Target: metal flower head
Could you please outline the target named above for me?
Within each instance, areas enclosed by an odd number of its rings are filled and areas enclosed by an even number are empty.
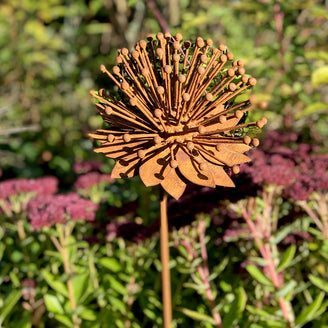
[[[233,187],[234,183],[226,172],[226,168],[232,168],[233,173],[238,173],[238,165],[251,159],[242,153],[259,144],[258,139],[252,139],[247,136],[243,137],[234,132],[253,125],[261,129],[266,122],[266,118],[250,123],[241,123],[242,118],[249,109],[250,104],[248,100],[239,103],[235,101],[237,95],[256,84],[256,79],[246,76],[243,61],[233,61],[233,54],[227,51],[225,46],[213,47],[211,39],[204,41],[199,37],[194,45],[189,41],[182,42],[181,34],[175,35],[158,33],[155,40],[148,36],[148,42],[143,40],[136,44],[134,51],[130,52],[126,49],[118,50],[117,64],[110,73],[102,64],[101,70],[113,80],[119,90],[118,97],[111,96],[103,89],[91,93],[96,100],[97,111],[109,125],[109,129],[100,129],[88,135],[100,142],[101,146],[94,150],[117,160],[111,175],[115,178],[126,178],[139,174],[141,179],[146,186],[160,185],[176,199],[182,195],[188,181],[207,187],[224,186]]]

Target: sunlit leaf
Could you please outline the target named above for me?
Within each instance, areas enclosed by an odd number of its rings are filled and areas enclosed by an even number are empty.
[[[325,292],[321,292],[312,303],[301,312],[297,317],[295,321],[295,324],[297,328],[300,327],[302,327],[305,323],[310,321],[315,318],[316,314],[320,307],[322,303],[325,296]]]
[[[74,295],[74,296],[76,303],[79,303],[80,299],[84,296],[88,289],[89,285],[90,278],[90,274],[89,273],[85,273],[83,274],[79,274],[73,277],[72,280]]]
[[[21,296],[21,290],[13,290],[4,298],[3,305],[0,309],[0,325],[2,325],[2,324],[5,319],[10,313],[16,304],[19,300]]]
[[[294,117],[299,118],[306,116],[314,114],[317,114],[328,113],[328,104],[327,104],[320,102],[315,102],[306,107],[305,109],[300,112]]]
[[[318,277],[311,274],[309,276],[310,281],[316,286],[325,292],[328,293],[328,282]]]
[[[89,321],[93,321],[97,320],[98,317],[97,316],[96,312],[90,309],[83,309],[85,310],[81,311],[79,315],[81,319],[87,320]]]
[[[297,282],[295,280],[291,280],[281,288],[275,293],[276,297],[284,297],[290,292],[297,286]]]
[[[104,257],[99,260],[99,263],[106,268],[113,272],[120,272],[118,271],[122,270],[121,264],[114,258],[112,258]]]
[[[43,269],[42,271],[41,269],[41,273],[44,278],[49,286],[55,291],[67,297],[68,297],[68,293],[67,288],[65,285],[65,284],[58,280],[59,279],[49,272],[47,270]]]
[[[277,271],[280,272],[289,266],[294,257],[294,256],[296,252],[296,245],[292,245],[288,247],[288,248],[283,254],[281,258],[281,260],[277,268]]]
[[[324,84],[328,84],[328,66],[324,66],[317,68],[313,73],[312,72],[311,81],[314,87],[318,87],[320,85]]]
[[[185,308],[177,308],[176,310],[182,313],[188,317],[194,320],[198,321],[202,321],[210,323],[214,325],[215,325],[215,321],[214,320],[211,316],[192,310]]]
[[[63,324],[67,327],[69,328],[73,328],[74,326],[71,320],[68,316],[61,314],[55,314],[55,319]]]
[[[111,275],[107,275],[106,278],[109,282],[112,289],[116,291],[120,294],[122,295],[126,295],[127,293],[127,291],[125,287],[116,279]]]
[[[46,307],[49,312],[60,314],[64,314],[64,310],[60,302],[56,296],[55,295],[47,294],[45,295],[44,296],[44,300]]]
[[[237,323],[240,316],[244,310],[246,305],[247,299],[247,295],[245,291],[242,287],[239,287],[236,292],[234,301],[230,304],[229,312],[224,316],[223,321],[223,327],[233,327]]]
[[[254,265],[248,265],[247,264],[246,269],[253,278],[259,282],[265,285],[272,286],[272,282],[268,277],[264,275],[262,271]]]

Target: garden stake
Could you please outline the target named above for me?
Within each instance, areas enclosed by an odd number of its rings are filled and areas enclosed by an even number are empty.
[[[238,174],[240,164],[251,160],[243,153],[259,145],[259,139],[236,135],[235,130],[239,131],[249,127],[261,128],[268,122],[265,118],[249,123],[239,123],[251,105],[250,101],[235,101],[238,95],[256,85],[256,79],[245,75],[244,63],[240,61],[233,61],[233,54],[222,44],[217,48],[212,48],[213,42],[210,38],[205,41],[199,36],[194,44],[189,41],[182,42],[182,35],[178,33],[174,37],[169,33],[157,33],[156,40],[151,36],[137,43],[134,51],[130,52],[126,48],[118,50],[117,64],[110,73],[105,66],[101,64],[101,71],[107,75],[120,90],[119,97],[111,96],[104,89],[89,92],[95,99],[97,110],[109,127],[88,135],[101,143],[95,151],[117,161],[111,173],[111,178],[128,178],[138,175],[146,186],[160,185],[161,189],[161,243],[163,306],[164,328],[169,328],[172,320],[168,238],[167,213],[167,193],[177,200],[182,196],[188,182],[213,188],[217,186],[234,187],[230,174]]]
[[[161,187],[160,206],[160,213],[161,217],[160,230],[160,242],[161,252],[162,274],[162,289],[163,311],[163,328],[171,328],[172,315],[171,294],[171,284],[169,264],[169,254],[168,231],[167,206],[167,194]]]

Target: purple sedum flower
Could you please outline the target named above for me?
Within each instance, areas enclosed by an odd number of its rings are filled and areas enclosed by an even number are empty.
[[[74,184],[74,188],[77,189],[89,189],[96,185],[98,185],[105,182],[110,183],[114,182],[116,180],[112,178],[111,177],[111,176],[107,174],[103,174],[98,172],[89,172],[78,177],[75,183]]]
[[[326,193],[328,190],[328,154],[317,154],[313,152],[318,149],[307,144],[299,144],[296,149],[289,148],[276,144],[272,143],[271,148],[265,151],[257,149],[251,152],[252,161],[251,165],[245,165],[241,166],[241,172],[249,176],[255,184],[263,186],[273,185],[283,187],[283,195],[288,198],[295,200],[309,200],[310,195],[314,192]]]
[[[73,169],[75,173],[80,174],[87,173],[93,171],[100,171],[103,165],[103,163],[99,161],[93,160],[95,161],[84,161],[76,163],[73,165]]]
[[[30,221],[32,230],[39,230],[45,227],[51,227],[57,223],[64,224],[71,220],[74,221],[81,220],[90,221],[94,221],[95,217],[95,212],[98,208],[98,206],[90,201],[82,198],[77,193],[70,193],[65,195],[40,195],[29,202],[28,207],[29,212],[28,217]]]
[[[36,194],[50,194],[55,193],[58,189],[58,182],[57,178],[48,176],[50,177],[43,177],[35,179],[12,179],[6,180],[0,183],[0,199],[5,199],[12,195],[17,195],[22,193],[33,192]]]
[[[25,210],[28,203],[32,198],[38,195],[50,195],[58,191],[58,179],[54,177],[48,176],[50,177],[43,177],[35,179],[12,179],[6,180],[0,183],[0,213],[3,212],[8,216],[12,216],[13,213],[19,213]]]
[[[294,183],[298,176],[295,166],[295,163],[291,160],[279,154],[267,154],[261,150],[257,150],[252,152],[251,156],[252,160],[252,165],[248,166],[245,165],[241,167],[241,172],[247,174],[251,176],[254,183],[264,185],[269,185],[282,186],[286,187]]]

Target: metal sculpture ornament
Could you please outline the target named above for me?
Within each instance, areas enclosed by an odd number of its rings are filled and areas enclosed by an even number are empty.
[[[129,178],[139,174],[141,179],[146,186],[154,186],[159,184],[172,196],[177,199],[181,197],[188,181],[203,186],[213,187],[218,186],[234,187],[234,183],[226,172],[229,167],[234,174],[239,173],[239,164],[251,161],[244,153],[252,147],[258,146],[259,141],[246,136],[235,135],[234,131],[253,126],[261,129],[266,123],[266,119],[248,123],[240,123],[241,119],[250,108],[251,104],[249,100],[237,102],[236,96],[255,85],[257,79],[245,75],[245,69],[242,61],[233,60],[233,54],[227,51],[225,46],[214,47],[211,39],[205,41],[199,37],[194,44],[189,41],[182,41],[182,35],[178,34],[174,37],[170,34],[157,33],[156,38],[148,37],[148,42],[143,40],[137,43],[134,51],[130,52],[126,48],[118,50],[117,64],[110,73],[103,64],[100,70],[109,76],[119,89],[121,99],[109,94],[104,89],[90,92],[96,101],[96,107],[103,120],[109,124],[109,129],[100,129],[88,135],[100,142],[101,146],[94,150],[116,160],[111,176],[115,178]]]

